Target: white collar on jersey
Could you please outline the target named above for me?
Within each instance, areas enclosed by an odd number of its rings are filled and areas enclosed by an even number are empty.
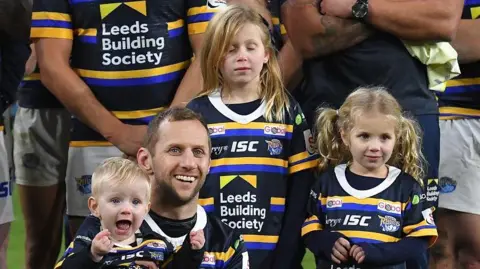
[[[171,243],[175,248],[182,245],[187,235],[187,234],[180,237],[170,237],[163,232],[157,223],[153,220],[149,214],[147,214],[145,218],[145,220],[149,226],[152,230],[153,231],[162,236]],[[198,205],[197,206],[197,217],[196,222],[192,230],[193,231],[197,231],[205,228],[205,227],[207,223],[207,216],[205,211],[202,206]]]
[[[341,164],[336,166],[334,170],[338,182],[346,193],[358,199],[363,199],[368,198],[377,194],[385,190],[393,184],[401,172],[401,170],[397,168],[392,166],[388,166],[389,171],[387,177],[380,184],[375,187],[371,189],[365,190],[358,190],[352,187],[348,182],[346,178],[345,173],[347,166],[346,164]]]
[[[247,115],[242,115],[238,114],[231,110],[228,106],[224,104],[221,98],[221,89],[217,89],[212,93],[208,96],[209,100],[214,107],[222,114],[226,117],[235,122],[243,124],[247,124],[257,119],[265,114],[266,110],[266,105],[264,101],[262,101],[260,106],[256,110],[251,113]]]

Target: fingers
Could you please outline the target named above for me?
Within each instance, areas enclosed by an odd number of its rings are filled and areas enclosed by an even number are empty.
[[[350,250],[350,256],[354,258],[357,263],[359,263],[363,262],[364,258],[365,258],[365,254],[363,250],[360,246],[356,245],[354,245]]]
[[[107,237],[108,238],[111,234],[108,229],[106,229],[98,233],[95,237],[95,239],[99,240],[100,239],[103,237]]]
[[[350,243],[349,241],[344,238],[339,238],[337,241],[339,244],[348,250],[351,248]],[[348,252],[347,253],[348,255]]]
[[[205,242],[205,238],[204,235],[203,230],[198,230],[200,231],[192,231],[190,234],[190,240],[192,248],[193,249],[197,250],[202,248]]]
[[[331,260],[337,264],[339,264],[343,263],[332,254],[331,256]]]
[[[340,250],[334,248],[332,252],[332,256],[336,259],[331,259],[334,261],[339,264],[348,260],[348,251],[344,249]]]

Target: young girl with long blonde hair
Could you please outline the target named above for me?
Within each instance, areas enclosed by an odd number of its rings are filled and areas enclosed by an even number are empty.
[[[321,173],[311,188],[308,209],[311,216],[305,221],[302,230],[302,235],[307,246],[317,257],[317,268],[370,268],[395,269],[406,268],[405,262],[423,253],[438,237],[432,214],[432,208],[422,208],[422,197],[423,160],[419,129],[416,122],[404,116],[398,102],[383,88],[360,88],[349,95],[339,110],[320,108],[316,123],[317,135],[316,139],[320,156],[319,168]]]
[[[210,172],[200,193],[200,201],[206,210],[221,218],[227,225],[238,230],[242,234],[249,252],[250,268],[297,268],[301,260],[296,255],[297,246],[301,243],[299,233],[305,214],[305,207],[312,178],[313,169],[318,163],[318,156],[314,149],[312,136],[299,105],[288,95],[283,86],[280,71],[267,25],[260,15],[249,7],[233,5],[215,16],[210,22],[204,38],[204,47],[200,56],[204,87],[204,92],[187,106],[203,115],[208,124],[212,141],[211,164]]]

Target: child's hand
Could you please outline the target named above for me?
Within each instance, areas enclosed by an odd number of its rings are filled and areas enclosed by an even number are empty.
[[[331,259],[332,259],[335,263],[340,264],[347,261],[349,257],[350,244],[349,241],[344,238],[339,238],[335,243],[333,248],[332,249]]]
[[[358,245],[354,245],[350,250],[350,256],[354,258],[357,263],[360,264],[364,261],[365,257],[365,253],[363,249],[359,246]]]
[[[91,249],[91,253],[92,257],[95,262],[99,262],[112,248],[114,243],[110,240],[109,235],[110,237],[110,232],[106,229],[97,234],[93,240],[92,242]]]
[[[205,241],[204,233],[203,230],[199,230],[194,232],[195,231],[190,232],[190,238],[191,246],[193,250],[199,250],[203,248]]]

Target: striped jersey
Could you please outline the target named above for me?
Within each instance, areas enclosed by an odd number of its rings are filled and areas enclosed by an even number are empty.
[[[422,188],[412,177],[395,167],[389,166],[388,176],[379,184],[375,187],[367,190],[359,190],[352,187],[346,176],[347,165],[343,164],[329,169],[320,175],[312,187],[310,194],[309,209],[310,216],[305,222],[302,229],[302,237],[313,231],[325,230],[338,232],[349,238],[352,244],[364,242],[374,244],[392,242],[396,242],[405,237],[429,237],[431,245],[436,241],[437,232],[433,217],[431,208],[425,209],[420,202],[422,193]],[[320,268],[371,268],[361,264],[349,265],[337,265],[318,256]],[[388,266],[378,268],[400,269],[405,268],[405,264],[400,264],[392,267]]]
[[[285,209],[288,204],[286,198],[287,188],[296,173],[315,167],[318,163],[318,158],[312,142],[312,137],[298,103],[291,99],[291,104],[283,122],[269,122],[265,120],[265,102],[260,103],[258,109],[247,115],[241,115],[232,110],[222,101],[219,91],[209,96],[203,96],[195,99],[188,104],[189,108],[202,115],[207,122],[212,143],[211,164],[210,171],[200,192],[200,203],[204,206],[205,210],[220,218],[226,224],[242,233],[250,258],[252,268],[258,268],[276,246],[282,226]]]
[[[130,247],[115,247],[106,255],[100,268],[138,268],[136,267],[131,267],[136,260],[148,260],[155,261],[162,268],[172,268],[172,261],[180,250],[185,240],[186,235],[179,237],[169,237],[148,214],[136,234],[137,239],[136,246]],[[199,230],[203,229],[205,238],[203,259],[200,265],[199,269],[219,268],[230,269],[248,269],[248,252],[244,246],[243,239],[219,220],[206,214],[202,207],[199,206],[197,210],[197,220],[192,230]],[[90,246],[93,239],[100,230],[100,222],[98,218],[89,215],[80,228],[74,240],[67,249],[55,268],[60,269],[65,262],[65,259],[71,259],[76,255],[80,255],[86,248],[90,253]],[[77,268],[86,268],[80,266]]]
[[[146,124],[163,108],[170,104],[193,56],[188,36],[205,32],[209,20],[219,8],[225,6],[225,1],[217,0],[180,0],[176,1],[166,0],[128,0],[124,1],[112,0],[39,0],[34,3],[31,34],[32,38],[58,38],[72,40],[71,67],[90,88],[100,103],[126,124]],[[73,125],[72,141],[74,146],[82,141],[89,141],[96,145],[95,141],[104,141],[103,137],[75,119]]]
[[[445,91],[437,93],[440,113],[440,119],[473,118],[480,118],[480,62],[473,62],[475,63],[463,64],[460,66],[461,70],[461,75],[447,82],[447,87]],[[465,0],[462,19],[467,20],[473,20],[480,19],[480,0]]]

